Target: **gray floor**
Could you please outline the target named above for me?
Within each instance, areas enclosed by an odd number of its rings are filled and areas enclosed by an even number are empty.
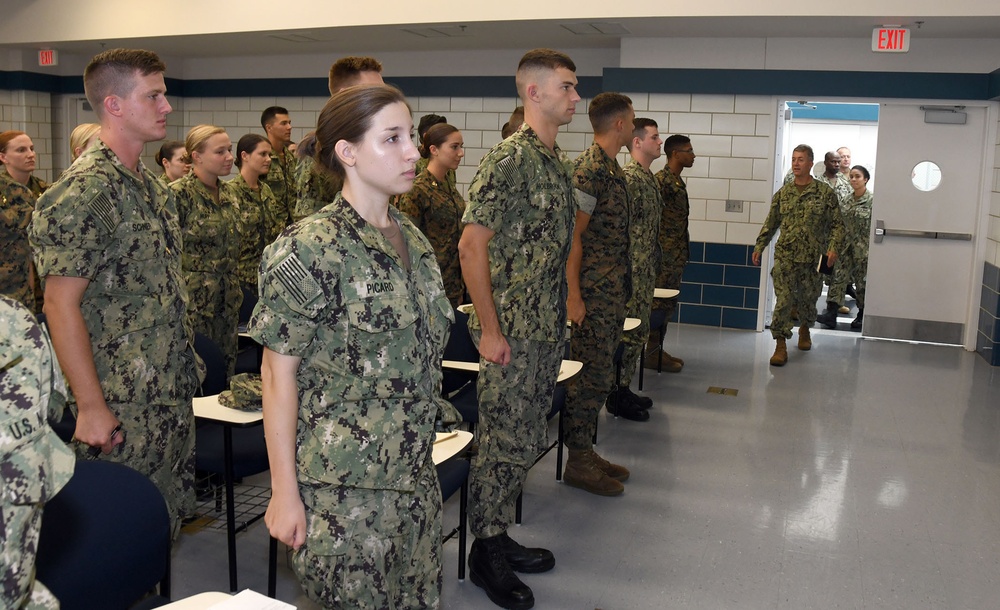
[[[656,402],[649,421],[641,424],[600,415],[599,453],[633,470],[623,497],[599,498],[554,481],[554,452],[531,471],[526,487],[524,524],[511,529],[512,537],[524,543],[552,548],[558,561],[553,572],[523,577],[534,591],[538,608],[566,609],[757,608],[998,608],[1000,595],[1000,371],[963,349],[861,340],[856,333],[815,330],[812,352],[790,349],[789,364],[778,370],[766,364],[774,346],[769,334],[672,325],[668,330],[667,349],[688,362],[681,374],[647,375],[645,390]],[[224,532],[203,531],[182,535],[174,560],[174,597],[227,588]],[[260,522],[239,538],[240,586],[265,591],[266,535]],[[443,608],[493,608],[481,589],[456,579],[457,541],[445,543]],[[302,608],[314,608],[301,597],[293,576],[283,568],[278,596]],[[457,496],[446,504],[445,525],[457,519]],[[737,389],[736,397],[706,393],[709,386]]]

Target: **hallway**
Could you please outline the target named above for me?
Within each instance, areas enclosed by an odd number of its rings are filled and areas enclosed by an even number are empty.
[[[645,390],[655,401],[651,419],[643,425],[601,414],[597,451],[633,471],[624,496],[615,499],[592,496],[554,481],[554,451],[531,471],[524,500],[524,524],[510,531],[516,541],[553,549],[558,563],[552,572],[522,578],[534,591],[538,608],[623,610],[674,608],[720,609],[725,608],[994,608],[1000,585],[1000,369],[989,367],[978,355],[955,348],[868,341],[853,334],[813,330],[813,351],[790,349],[788,366],[777,370],[766,364],[774,345],[770,334],[670,325],[667,340],[670,352],[687,360],[682,374],[647,375]],[[174,563],[174,596],[226,588],[224,533],[183,534]],[[494,608],[472,581],[456,582],[457,543],[453,539],[444,546],[443,609]],[[240,537],[241,586],[265,590],[266,535],[260,522]],[[283,599],[307,608],[290,573],[283,570],[278,593]],[[446,504],[445,527],[457,519],[456,496]],[[709,386],[737,389],[736,397],[706,393]]]

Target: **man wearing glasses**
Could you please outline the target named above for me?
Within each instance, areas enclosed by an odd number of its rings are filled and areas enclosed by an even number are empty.
[[[679,289],[684,268],[689,258],[689,233],[688,229],[689,201],[685,183],[681,178],[682,171],[693,166],[696,157],[689,137],[682,135],[672,135],[664,141],[664,151],[667,156],[667,164],[655,175],[660,191],[663,205],[659,231],[659,240],[661,255],[656,284],[657,288]],[[660,339],[660,330],[650,328],[645,361],[646,368],[657,369],[659,352],[663,349]],[[665,320],[669,321],[676,306],[676,299],[658,299],[653,302],[653,311],[661,310],[665,312]],[[662,355],[662,368],[669,372],[680,372],[684,363],[682,359],[674,357],[664,351]]]

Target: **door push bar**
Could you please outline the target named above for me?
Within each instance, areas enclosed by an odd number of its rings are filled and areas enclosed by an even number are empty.
[[[960,233],[910,230],[894,229],[887,229],[883,220],[876,220],[876,225],[874,239],[874,243],[881,243],[885,236],[892,236],[951,240],[968,241],[972,241],[972,235],[968,233]]]

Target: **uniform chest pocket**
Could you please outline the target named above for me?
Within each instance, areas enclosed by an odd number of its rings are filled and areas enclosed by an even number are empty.
[[[417,314],[414,303],[408,296],[379,296],[352,303],[346,305],[349,324],[351,328],[365,333],[380,334],[406,330],[414,324],[417,318]]]

